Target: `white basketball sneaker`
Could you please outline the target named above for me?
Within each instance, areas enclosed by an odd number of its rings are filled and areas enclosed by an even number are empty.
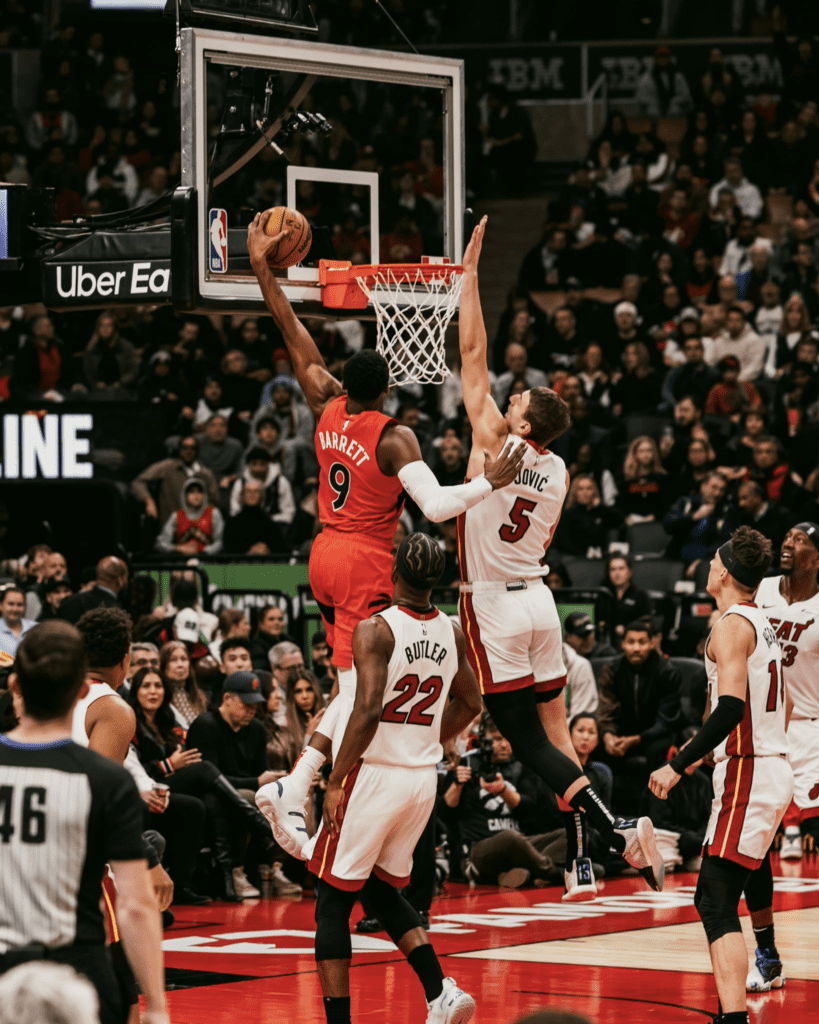
[[[802,838],[800,828],[792,826],[785,829],[779,854],[781,860],[801,860],[803,856]]]
[[[305,860],[303,849],[309,838],[303,804],[290,797],[288,793],[288,778],[284,777],[260,788],[255,795],[255,801],[258,808],[271,824],[273,835],[281,847],[289,854],[298,859]]]
[[[591,859],[583,857],[575,859],[572,864],[571,870],[564,872],[566,890],[562,896],[562,900],[566,902],[586,902],[594,900],[597,894],[597,889]]]
[[[746,982],[746,991],[760,993],[784,987],[786,980],[781,959],[771,950],[757,948],[755,954],[755,963],[749,971]]]
[[[653,824],[647,816],[636,819],[616,819],[614,831],[625,838],[626,846],[623,856],[629,864],[637,869],[653,890],[660,892],[663,888],[665,869],[664,860],[656,842]]]
[[[458,987],[454,979],[446,977],[443,982],[443,990],[440,996],[428,1004],[428,1014],[426,1024],[467,1024],[472,1018],[476,1008],[474,999]]]

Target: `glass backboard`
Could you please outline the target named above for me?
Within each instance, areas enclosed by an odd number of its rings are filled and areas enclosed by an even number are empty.
[[[319,258],[350,260],[354,263],[420,262],[422,255],[461,261],[464,239],[463,63],[459,60],[186,27],[181,32],[182,185],[196,188],[196,224],[189,251],[196,264],[196,304],[207,309],[250,312],[261,307],[261,295],[245,251],[247,224],[258,211],[283,204],[299,209],[311,223],[313,243],[304,263],[277,273],[298,314],[324,314],[318,281]]]

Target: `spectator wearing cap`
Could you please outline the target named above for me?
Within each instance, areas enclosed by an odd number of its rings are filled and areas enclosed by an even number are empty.
[[[259,677],[253,671],[234,671],[225,678],[219,706],[200,714],[191,724],[186,737],[186,747],[200,752],[203,761],[211,763],[249,803],[258,788],[275,780],[276,775],[267,769],[266,738],[265,727],[256,715],[256,706],[265,702]],[[243,888],[249,884],[243,874],[242,851],[246,830],[237,829],[233,838],[231,867],[237,894],[251,895]],[[243,876],[237,879],[237,869]]]
[[[54,618],[59,618],[58,610],[62,601],[73,593],[70,583],[67,579],[54,577],[45,581],[42,588],[45,599],[42,610],[38,617],[38,623]]]
[[[712,365],[717,364],[727,356],[735,356],[740,363],[739,381],[754,381],[762,374],[766,353],[765,343],[747,321],[745,312],[740,306],[736,305],[729,308],[726,318],[725,328],[715,336],[711,355]]]
[[[264,507],[266,493],[263,482],[254,478],[237,481],[234,487],[240,486],[239,511],[229,517],[225,528],[224,541],[224,551],[233,554],[244,554],[258,556],[285,553],[289,550],[281,525],[273,520]]]
[[[564,643],[568,645],[578,654],[587,659],[613,656],[617,653],[608,641],[603,638],[597,639],[595,628],[589,615],[581,611],[576,611],[567,616],[564,622]]]
[[[761,216],[764,209],[764,204],[761,192],[757,186],[749,181],[744,175],[741,161],[735,157],[728,157],[724,163],[725,176],[713,186],[709,194],[709,204],[716,209],[719,203],[719,193],[724,190],[729,190],[732,194],[743,215],[750,217],[757,221]]]
[[[721,359],[717,366],[722,381],[714,385],[709,393],[704,407],[706,415],[715,415],[727,417],[738,424],[744,413],[752,409],[761,409],[763,403],[758,391],[750,381],[740,379],[741,365],[736,356],[728,355]]]
[[[782,542],[789,528],[792,517],[782,506],[768,500],[763,487],[755,480],[747,480],[740,485],[737,498],[738,512],[732,525],[732,530],[742,525],[747,525],[760,532],[771,541],[773,552],[773,561],[772,568],[778,568]]]
[[[312,415],[304,402],[296,398],[297,387],[291,377],[279,375],[266,385],[262,392],[261,403],[251,422],[251,434],[256,432],[258,423],[265,417],[272,417],[279,425],[280,437],[283,442],[298,438],[312,450],[314,446],[314,437],[315,423]]]
[[[607,336],[602,339],[608,361],[613,365],[619,363],[622,352],[625,346],[631,342],[645,340],[645,336],[640,329],[641,319],[636,305],[632,301],[624,300],[616,304],[613,309],[612,324],[610,329],[605,332]]]
[[[172,580],[172,587],[170,597],[164,607],[164,613],[165,621],[172,620],[181,609],[194,608],[199,618],[199,631],[210,641],[213,637],[219,625],[218,616],[205,610],[200,599],[196,580],[193,573]]]
[[[177,612],[173,619],[172,630],[173,639],[180,641],[186,644],[192,661],[208,654],[207,640],[201,629],[199,613],[192,607],[186,607]]]
[[[220,414],[214,414],[207,422],[204,433],[199,440],[199,459],[212,473],[218,483],[222,497],[227,497],[227,492],[240,474],[243,456],[243,446],[239,441],[228,434],[228,420]]]
[[[737,225],[734,236],[728,243],[724,251],[719,271],[722,274],[729,274],[735,276],[752,270],[751,253],[752,248],[757,244],[759,252],[766,251],[770,255],[773,251],[773,246],[769,239],[757,239],[756,220],[752,217],[743,214]]]
[[[132,494],[144,504],[146,515],[163,523],[167,522],[171,515],[181,507],[183,487],[188,480],[195,477],[204,483],[209,504],[214,504],[219,502],[219,490],[213,473],[198,460],[198,441],[193,435],[180,437],[177,455],[152,464],[142,471],[132,484]],[[155,482],[159,484],[158,498],[154,500],[149,485]]]
[[[517,343],[511,343],[506,347],[505,358],[506,372],[498,377],[492,389],[498,407],[502,410],[506,409],[513,385],[520,383],[525,391],[540,386],[548,386],[548,379],[544,371],[528,366],[528,354],[525,346]]]
[[[107,556],[96,564],[94,586],[87,590],[83,590],[63,599],[59,607],[59,617],[75,624],[85,612],[101,607],[121,607],[120,595],[127,586],[129,577],[128,568],[122,560],[114,556]]]
[[[721,545],[730,538],[729,507],[727,501],[727,482],[723,475],[717,472],[710,472],[704,479],[697,494],[680,497],[672,505],[664,519],[663,525],[672,538],[667,549],[667,557],[680,559],[686,567],[686,576],[692,579],[697,564],[704,559],[710,559]]]
[[[688,115],[693,107],[693,103],[690,88],[683,74],[673,66],[671,50],[666,46],[656,46],[653,67],[645,72],[638,80],[635,97],[642,115],[654,119],[662,117],[676,117]]]
[[[155,543],[156,551],[187,556],[218,554],[222,550],[223,542],[224,522],[220,509],[206,502],[205,485],[202,480],[194,477],[184,483],[180,508],[169,516]]]
[[[230,514],[237,515],[242,509],[242,488],[244,483],[253,480],[261,484],[264,491],[263,507],[274,522],[279,524],[284,531],[289,526],[295,515],[295,503],[291,486],[282,472],[280,464],[274,461],[264,448],[257,446],[247,453],[246,466],[240,478],[234,483],[230,497]]]
[[[25,593],[18,587],[13,585],[5,588],[0,594],[0,668],[9,668],[14,660],[19,643],[27,633],[37,625],[36,621],[24,618],[25,604]]]

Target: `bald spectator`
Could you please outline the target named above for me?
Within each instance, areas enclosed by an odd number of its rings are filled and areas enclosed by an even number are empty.
[[[718,207],[720,191],[727,189],[733,193],[736,202],[743,214],[756,220],[761,217],[764,207],[763,197],[758,187],[747,179],[744,175],[741,161],[735,157],[730,157],[724,161],[725,176],[712,187],[709,196],[709,202],[712,207]]]
[[[500,409],[505,410],[513,384],[522,380],[525,390],[540,386],[548,386],[548,378],[543,371],[528,366],[528,355],[526,347],[517,343],[511,343],[506,347],[505,358],[506,372],[499,376],[493,389],[495,400]]]
[[[755,381],[763,371],[766,352],[765,343],[747,322],[744,310],[738,306],[733,306],[728,310],[725,329],[715,336],[711,354],[712,365],[716,365],[728,355],[736,356],[740,363],[739,381]]]
[[[181,437],[177,455],[149,465],[132,483],[132,494],[144,504],[146,515],[164,524],[172,514],[180,508],[184,484],[193,477],[200,479],[206,485],[208,501],[212,504],[219,502],[219,489],[213,473],[198,460],[198,442],[196,437],[190,435]],[[148,485],[156,481],[160,482],[158,500],[154,500]]]
[[[102,558],[97,564],[95,584],[90,590],[80,592],[64,599],[59,606],[59,617],[75,624],[85,612],[101,607],[120,607],[120,594],[128,584],[128,568],[122,560],[113,556]]]

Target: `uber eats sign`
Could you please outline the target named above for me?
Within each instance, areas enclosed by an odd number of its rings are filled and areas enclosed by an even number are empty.
[[[89,479],[93,476],[93,465],[88,459],[91,443],[88,434],[93,428],[92,414],[50,413],[43,415],[35,413],[18,414],[6,414],[2,416],[2,445],[0,449],[0,476],[3,480],[32,479],[74,480]]]

